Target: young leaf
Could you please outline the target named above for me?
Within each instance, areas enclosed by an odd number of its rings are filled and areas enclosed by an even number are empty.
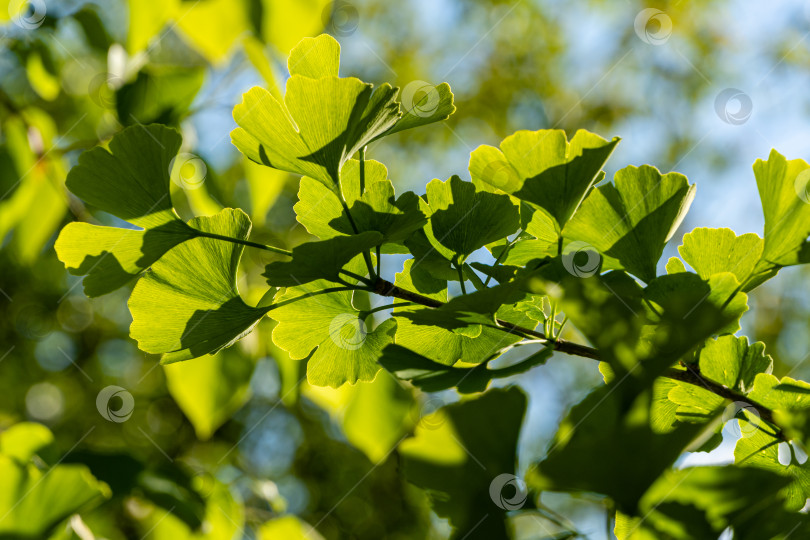
[[[456,175],[445,182],[436,179],[428,183],[426,196],[431,214],[425,230],[431,245],[446,259],[459,263],[476,250],[516,231],[519,225],[518,208],[512,204],[508,196],[478,191],[472,183],[464,182]]]
[[[275,261],[266,266],[264,275],[269,285],[281,287],[292,287],[302,285],[317,280],[325,279],[331,281],[339,281],[339,272],[345,266],[357,255],[381,243],[383,238],[380,233],[372,231],[350,236],[337,236],[327,240],[304,243],[292,249],[293,257],[288,261]]]
[[[807,202],[807,186],[810,176],[808,163],[800,159],[789,161],[773,149],[767,161],[757,160],[753,167],[765,219],[764,234],[764,248],[759,269],[763,270],[773,266],[783,266],[799,264],[810,260],[802,251],[810,234],[810,206]]]
[[[410,191],[396,199],[392,182],[388,178],[388,172],[383,164],[372,160],[365,161],[365,192],[360,191],[360,161],[350,159],[340,173],[342,193],[358,232],[376,231],[382,234],[384,243],[402,242],[426,223],[426,218],[419,208],[419,198]],[[305,176],[301,180],[298,194],[299,202],[295,204],[296,219],[311,233],[324,240],[337,236],[356,234],[346,214],[339,198],[322,184]]]
[[[478,398],[446,406],[424,419],[417,427],[413,438],[405,440],[400,446],[404,472],[409,481],[428,491],[434,509],[438,515],[449,519],[454,531],[452,538],[458,539],[470,536],[474,532],[476,538],[506,538],[505,509],[509,506],[502,503],[506,500],[519,501],[522,506],[526,496],[525,492],[510,493],[505,485],[508,480],[515,489],[519,486],[515,475],[517,443],[526,407],[526,397],[520,389],[512,388],[491,390]]]
[[[214,353],[233,344],[251,331],[269,308],[248,306],[239,295],[236,284],[236,272],[244,246],[218,239],[199,237],[182,244],[168,253],[151,268],[136,285],[128,303],[133,317],[130,333],[144,352],[162,355],[161,362],[165,364]],[[240,210],[226,209],[214,216],[196,218],[189,223],[202,232],[246,240],[251,227],[249,218]]]
[[[73,275],[85,275],[84,288],[88,296],[100,296],[121,287],[151,265],[173,247],[196,235],[196,231],[181,220],[173,208],[169,190],[170,180],[170,163],[181,146],[181,137],[175,130],[158,125],[128,127],[114,136],[107,149],[97,147],[82,154],[77,165],[68,174],[66,185],[77,196],[89,204],[128,222],[142,230],[98,226],[79,222],[68,224],[61,232],[55,246],[58,257]]]
[[[794,459],[787,465],[780,464],[778,445],[779,441],[762,429],[755,429],[747,428],[742,437],[738,440],[734,450],[734,458],[737,465],[743,467],[751,467],[765,470],[785,477],[790,479],[790,483],[780,491],[780,495],[785,501],[784,506],[786,510],[795,512],[801,509],[810,495],[810,462],[799,463]]]
[[[276,305],[296,299],[298,300],[272,309],[268,315],[279,323],[273,330],[272,339],[277,346],[288,352],[293,359],[309,359],[307,365],[307,379],[312,385],[338,387],[345,383],[373,380],[380,368],[377,361],[384,347],[393,341],[396,322],[390,318],[372,330],[368,330],[362,312],[352,305],[352,291],[339,291],[316,294],[325,289],[334,288],[337,284],[323,280],[319,280],[284,290],[275,300]],[[360,272],[364,266],[360,257],[356,257],[346,268]]]
[[[400,116],[398,103],[394,99],[395,90],[385,83],[372,92],[372,86],[354,78],[340,78],[336,76],[325,76],[316,79],[293,73],[288,81],[283,105],[269,91],[256,86],[244,94],[242,103],[234,107],[233,116],[239,127],[231,132],[233,144],[253,161],[275,168],[311,177],[335,192],[339,192],[339,173],[344,163],[377,136],[391,128]],[[307,65],[306,70],[317,69]]]
[[[747,292],[776,273],[772,272],[761,278],[749,281],[754,275],[755,268],[761,257],[764,245],[764,240],[754,233],[747,233],[737,237],[731,229],[724,228],[720,229],[697,228],[683,236],[683,243],[679,248],[679,252],[684,261],[690,265],[702,279],[707,280],[714,274],[722,272],[732,272],[740,283],[746,284],[743,290]]]
[[[454,105],[454,96],[448,83],[444,82],[435,86],[430,85],[413,87],[413,82],[401,90],[398,99],[401,105],[402,116],[393,127],[377,138],[413,128],[444,120],[454,113],[456,109]]]
[[[656,276],[656,264],[662,253],[665,245],[683,219],[694,197],[695,186],[689,184],[685,176],[677,173],[662,174],[653,167],[645,165],[641,167],[630,166],[618,171],[615,176],[615,185],[608,184],[595,189],[585,200],[579,210],[568,223],[563,231],[564,238],[585,242],[598,250],[602,254],[618,261],[622,268],[648,282]]]
[[[699,366],[701,374],[710,379],[742,394],[747,394],[753,390],[755,378],[760,373],[770,374],[773,367],[773,361],[770,356],[765,354],[765,344],[758,342],[749,345],[747,337],[736,337],[732,335],[725,335],[713,340],[708,341],[699,354]]]
[[[618,138],[608,141],[584,130],[578,130],[569,143],[563,130],[540,130],[536,131],[519,131],[503,140],[499,149],[489,146],[481,146],[471,153],[469,168],[474,182],[483,182],[543,209],[554,218],[558,232],[564,227],[593,185],[602,167],[618,142]]]

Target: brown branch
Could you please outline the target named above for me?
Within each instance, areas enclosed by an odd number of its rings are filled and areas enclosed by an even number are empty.
[[[727,400],[744,403],[757,411],[761,419],[775,427],[778,438],[786,440],[783,431],[774,420],[773,411],[761,404],[747,397],[704,377],[696,369],[688,367],[685,371],[672,368],[663,373],[662,376],[699,387],[709,391]],[[543,333],[496,318],[497,327],[507,332],[531,336],[535,338],[547,340],[550,347],[556,351],[601,361],[599,351],[595,348],[559,339],[553,342]],[[373,292],[379,295],[393,297],[437,309],[445,303],[399,287],[379,277],[374,283]]]

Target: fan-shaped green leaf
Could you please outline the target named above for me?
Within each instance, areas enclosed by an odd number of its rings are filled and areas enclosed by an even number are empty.
[[[376,231],[382,234],[386,243],[401,242],[426,223],[426,219],[419,207],[419,198],[410,191],[396,199],[393,185],[383,164],[372,160],[364,162],[365,191],[361,191],[360,172],[360,161],[349,160],[340,173],[342,193],[358,232]],[[301,181],[298,194],[299,202],[294,205],[297,220],[311,233],[324,240],[337,236],[356,234],[339,198],[322,184],[305,176]]]
[[[31,464],[21,464],[8,455],[0,455],[0,502],[0,536],[11,538],[47,538],[52,528],[72,514],[97,505],[110,496],[109,487],[92,476],[87,468],[81,465],[59,465],[43,471]]]
[[[352,305],[352,291],[337,291],[319,294],[322,290],[335,288],[337,284],[324,280],[318,280],[299,286],[289,288],[277,295],[275,302],[278,306],[269,311],[269,316],[280,323],[273,330],[272,338],[276,345],[289,353],[292,359],[309,359],[307,365],[307,378],[310,383],[319,386],[338,387],[345,383],[373,380],[380,368],[377,362],[383,348],[392,342],[396,324],[393,319],[388,319],[372,330],[367,330],[364,314]],[[351,271],[361,272],[364,267],[360,257],[356,257],[347,267]]]
[[[70,223],[62,230],[55,244],[57,255],[73,275],[85,275],[84,286],[87,296],[99,296],[117,289],[142,272],[174,246],[196,235],[196,231],[181,220],[173,208],[169,190],[171,161],[181,146],[181,137],[175,130],[158,125],[128,127],[114,136],[108,150],[98,147],[81,154],[77,165],[68,173],[67,186],[75,195],[97,208],[129,222],[143,230],[98,226],[85,223]]]
[[[436,86],[428,85],[421,85],[411,83],[400,91],[398,98],[401,104],[402,116],[393,127],[383,134],[376,137],[378,138],[409,129],[448,119],[455,111],[454,96],[448,83],[444,82]]]
[[[239,295],[236,284],[236,274],[243,247],[234,243],[212,238],[198,237],[183,243],[160,259],[136,285],[128,303],[133,317],[130,333],[145,353],[162,354],[162,364],[194,358],[215,352],[234,343],[249,332],[264,315],[269,308],[248,306]],[[189,223],[201,232],[245,240],[249,236],[250,220],[241,210],[226,209],[214,216],[196,218]]]
[[[770,374],[773,367],[773,362],[770,356],[765,354],[765,344],[758,342],[749,345],[747,337],[737,337],[730,335],[725,335],[713,340],[708,341],[700,352],[699,359],[700,374],[733,390],[746,394],[752,390],[756,375],[762,373]]]
[[[250,379],[253,373],[254,361],[236,348],[229,348],[212,355],[203,356],[194,362],[179,363],[163,366],[167,386],[171,395],[180,408],[191,422],[199,439],[206,440],[248,400]]]
[[[780,464],[778,444],[780,441],[764,430],[750,426],[744,429],[744,436],[737,441],[734,452],[735,463],[742,467],[752,467],[762,469],[788,478],[792,481],[779,493],[785,500],[785,509],[794,512],[800,510],[806,503],[807,498],[810,497],[810,462],[800,463],[794,458],[786,465]]]
[[[618,261],[623,268],[647,282],[655,278],[657,262],[661,255],[665,244],[675,231],[685,215],[694,197],[696,187],[689,185],[685,176],[677,173],[662,174],[653,167],[645,165],[641,167],[630,166],[618,171],[615,176],[615,185],[608,184],[595,189],[587,198],[563,231],[564,238],[586,242],[595,248],[602,254]]]
[[[372,92],[372,86],[354,78],[325,77],[316,79],[293,74],[288,81],[283,105],[267,90],[256,86],[244,94],[242,103],[234,107],[233,116],[239,126],[231,134],[234,145],[253,161],[275,168],[311,177],[337,193],[341,168],[350,157],[374,138],[394,125],[399,117],[398,105],[394,99],[395,90],[386,83]]]
[[[731,229],[724,228],[720,229],[697,228],[683,236],[683,243],[679,248],[679,252],[684,261],[690,265],[702,279],[707,279],[715,273],[728,272],[734,273],[739,282],[745,284],[744,291],[749,291],[767,279],[773,276],[776,272],[771,272],[755,277],[754,272],[762,254],[764,242],[760,237],[753,233],[747,233],[737,237]]]
[[[478,191],[472,183],[462,181],[458,176],[454,176],[447,181],[434,180],[428,183],[426,196],[431,212],[426,232],[432,246],[446,259],[462,262],[475,250],[515,232],[519,225],[518,208],[512,204],[508,196]]]
[[[471,153],[469,168],[474,182],[483,182],[543,209],[554,218],[557,230],[561,230],[574,213],[594,183],[602,167],[618,142],[618,138],[608,141],[584,130],[578,130],[569,143],[563,130],[541,130],[537,131],[519,131],[503,140],[499,149],[489,146],[481,146]]]
[[[810,234],[810,205],[808,201],[807,187],[810,182],[810,165],[803,160],[799,159],[789,161],[773,149],[767,161],[757,160],[753,167],[763,209],[765,223],[764,230],[764,246],[760,271],[776,265],[781,266],[798,264],[810,260],[802,251]]]

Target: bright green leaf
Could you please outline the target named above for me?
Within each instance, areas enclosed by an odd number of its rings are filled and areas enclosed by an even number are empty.
[[[176,363],[163,367],[169,391],[177,404],[191,422],[199,439],[206,440],[249,399],[249,385],[255,363],[246,355],[236,348],[229,348],[212,355],[203,356],[194,362]]]
[[[307,366],[307,379],[312,385],[338,387],[345,383],[373,380],[380,368],[377,362],[383,348],[392,341],[396,324],[391,318],[369,331],[360,311],[352,303],[352,291],[338,291],[321,294],[313,294],[338,285],[324,280],[320,280],[284,290],[275,300],[276,304],[298,299],[294,302],[276,307],[269,312],[269,316],[280,323],[273,329],[273,342],[296,359],[309,358]],[[362,260],[358,256],[347,268],[362,271]]]
[[[88,296],[100,296],[121,287],[151,265],[173,247],[196,235],[197,231],[182,221],[173,208],[169,191],[170,179],[170,164],[180,147],[181,137],[176,131],[159,125],[129,127],[117,134],[109,144],[110,151],[98,147],[83,153],[67,177],[67,187],[76,195],[88,203],[121,219],[128,221],[142,230],[98,226],[85,223],[72,223],[64,228],[55,244],[56,253],[74,275],[86,275],[84,282],[85,291]]]
[[[695,185],[689,185],[686,177],[677,173],[662,174],[653,167],[645,165],[641,167],[630,166],[618,171],[615,176],[615,184],[606,184],[594,190],[585,200],[579,210],[563,229],[563,235],[567,239],[585,242],[598,250],[601,255],[617,260],[624,269],[647,282],[655,278],[657,262],[667,242],[683,219],[694,197]]]
[[[543,209],[556,220],[556,229],[561,230],[574,213],[593,185],[602,167],[618,142],[618,138],[608,141],[584,130],[579,130],[569,143],[563,130],[525,131],[515,133],[502,141],[499,149],[489,146],[481,146],[471,153],[469,168],[474,182],[483,182]]]
[[[162,363],[169,363],[214,353],[233,344],[251,331],[269,308],[249,307],[239,296],[236,284],[236,272],[244,246],[218,239],[199,237],[183,243],[163,256],[136,285],[130,298],[129,305],[133,318],[129,334],[139,342],[139,347],[146,352],[162,355]],[[250,220],[241,210],[226,209],[214,216],[196,218],[189,223],[201,232],[245,240],[249,236]]]
[[[472,183],[464,182],[456,175],[446,181],[434,180],[428,183],[426,196],[431,212],[426,231],[432,246],[447,259],[462,262],[474,251],[516,231],[519,225],[518,208],[511,203],[508,196],[478,191]]]
[[[758,342],[749,345],[747,337],[737,337],[730,335],[725,335],[713,340],[708,341],[699,354],[699,366],[701,374],[708,378],[733,390],[747,395],[753,388],[756,375],[760,373],[770,374],[773,367],[773,362],[770,356],[765,354],[765,344]]]

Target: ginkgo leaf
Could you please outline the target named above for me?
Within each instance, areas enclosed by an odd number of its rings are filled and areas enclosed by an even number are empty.
[[[355,152],[369,143],[373,137],[391,127],[399,117],[398,104],[393,100],[394,90],[386,83],[372,93],[372,87],[357,79],[330,77],[312,79],[294,74],[288,81],[283,105],[266,89],[255,87],[244,94],[242,103],[234,107],[233,116],[239,126],[231,133],[233,144],[250,159],[264,165],[314,178],[337,193],[340,168]]]
[[[519,223],[518,209],[510,200],[508,196],[478,191],[472,183],[462,181],[457,175],[444,182],[436,179],[427,184],[426,198],[430,208],[429,221],[425,231],[431,244],[442,256],[457,263],[463,262],[472,252],[517,230]]]
[[[292,49],[288,58],[287,64],[290,75],[299,75],[315,79],[326,77],[339,77],[340,44],[332,37],[325,33],[313,38],[305,37]]]
[[[770,356],[766,355],[764,343],[758,342],[749,345],[747,337],[736,337],[732,335],[725,335],[713,340],[709,340],[701,350],[699,357],[699,366],[701,374],[708,378],[733,390],[746,394],[753,390],[755,377],[761,373],[770,374],[773,367],[773,361]]]
[[[415,323],[407,315],[422,308],[417,306],[401,307],[395,308],[394,313],[398,323],[395,342],[399,345],[440,364],[451,366],[460,360],[475,365],[500,354],[503,349],[516,342],[522,340],[520,336],[489,327],[483,327],[477,332],[466,331],[462,333],[438,326]],[[403,272],[396,275],[395,284],[403,289],[420,292],[432,299],[447,302],[447,282],[433,278],[430,273],[417,266],[414,259],[405,261]],[[499,317],[518,325],[531,324],[530,318],[521,312],[505,307],[498,312]],[[456,328],[462,327],[469,330],[470,326],[463,323]]]
[[[256,86],[244,94],[242,103],[234,108],[233,115],[238,127],[231,134],[234,145],[253,161],[275,168],[311,177],[338,193],[340,171],[346,161],[375,138],[392,128],[401,116],[395,96],[397,90],[385,83],[372,92],[372,86],[355,78],[341,78],[337,75],[339,47],[333,37],[323,35],[316,38],[304,39],[291,51],[289,65],[290,73],[283,102],[279,102],[269,91]]]
[[[419,81],[413,81],[401,90],[397,98],[402,114],[393,127],[377,135],[374,140],[394,133],[447,119],[456,110],[453,101],[454,97],[447,82],[435,86]],[[288,60],[288,69],[291,75],[300,75],[312,78],[339,77],[340,45],[336,40],[327,34],[323,34],[314,38],[305,38],[292,50]]]
[[[215,355],[204,356],[193,362],[182,362],[163,366],[167,387],[174,400],[192,424],[199,439],[206,440],[246,402],[250,396],[249,385],[254,367],[254,361],[236,348],[223,349]]]
[[[352,235],[356,232],[376,231],[382,234],[384,243],[401,242],[426,223],[426,217],[419,208],[419,197],[408,191],[395,200],[394,188],[384,164],[372,160],[364,161],[365,190],[361,190],[360,174],[361,164],[356,160],[349,160],[339,174],[341,190],[355,226],[347,216],[339,198],[321,183],[307,177],[301,179],[298,196],[300,200],[295,205],[296,219],[311,233],[324,240],[340,235]]]
[[[806,262],[807,257],[802,255],[802,249],[810,232],[810,205],[808,201],[807,186],[810,181],[810,164],[800,159],[788,160],[773,149],[767,161],[757,160],[753,167],[764,215],[764,247],[761,262],[758,269],[762,270],[774,266],[786,266]]]
[[[62,230],[55,244],[57,255],[73,275],[85,275],[84,286],[87,296],[99,296],[110,292],[124,285],[156,261],[171,248],[196,235],[197,231],[181,220],[173,208],[169,190],[171,161],[177,153],[182,142],[178,131],[159,125],[129,127],[114,136],[107,149],[96,147],[82,154],[77,165],[68,174],[66,185],[77,196],[89,204],[141,228],[141,230],[98,226],[85,223],[70,223]]]
[[[20,464],[12,457],[0,454],[0,476],[3,480],[0,486],[0,536],[11,538],[47,538],[52,528],[72,514],[93,507],[110,497],[110,488],[95,478],[84,465],[57,465],[44,471],[31,464]]]
[[[454,103],[454,96],[448,83],[444,82],[435,86],[428,84],[420,84],[418,80],[403,88],[398,96],[401,106],[402,116],[395,125],[383,134],[376,137],[378,138],[409,129],[448,119],[456,110]]]
[[[436,514],[449,519],[454,531],[452,538],[477,538],[507,538],[505,519],[510,500],[518,500],[522,507],[526,494],[521,492],[521,484],[515,476],[517,443],[528,399],[520,389],[512,388],[492,390],[477,398],[446,406],[426,417],[417,426],[413,438],[406,439],[399,447],[405,475],[409,481],[427,491]]]
[[[357,255],[381,243],[383,236],[374,230],[351,236],[340,236],[321,241],[307,242],[292,249],[292,259],[288,261],[275,261],[266,266],[264,274],[269,285],[280,287],[291,287],[305,284],[317,280],[325,279],[331,281],[339,281],[340,270],[345,266]]]
[[[563,130],[525,131],[515,133],[502,141],[499,149],[489,146],[481,146],[471,153],[469,168],[474,182],[483,182],[543,209],[554,218],[558,232],[564,227],[593,185],[602,167],[618,142],[618,138],[608,141],[590,132],[579,129],[569,143]]]
[[[269,311],[269,316],[278,322],[272,333],[273,342],[295,359],[309,358],[307,365],[307,379],[312,385],[338,387],[345,383],[373,380],[380,368],[377,362],[383,348],[393,341],[396,322],[390,318],[371,330],[367,329],[365,317],[352,303],[352,291],[336,291],[318,294],[322,290],[335,288],[338,284],[321,279],[299,286],[288,288],[276,296],[275,304],[279,306]],[[362,258],[357,257],[346,267],[353,271],[362,272],[363,266]]]
[[[784,501],[784,506],[786,510],[795,512],[800,510],[806,503],[807,498],[810,497],[810,462],[799,463],[794,457],[788,464],[784,465],[780,462],[778,445],[780,441],[762,429],[745,428],[743,436],[738,440],[734,450],[735,463],[741,467],[754,467],[775,473],[791,480],[789,484],[781,490],[780,494]]]
[[[723,228],[719,229],[697,228],[683,236],[683,243],[679,248],[679,252],[684,261],[690,265],[702,279],[708,279],[711,275],[722,272],[730,272],[734,274],[740,283],[746,284],[743,290],[748,291],[760,284],[766,279],[773,276],[775,272],[768,273],[763,279],[748,280],[754,276],[755,268],[760,259],[764,245],[764,240],[754,233],[747,233],[737,237],[731,229]]]
[[[602,254],[617,260],[623,268],[646,282],[652,280],[656,274],[656,265],[667,242],[682,221],[694,197],[695,186],[689,184],[685,176],[674,172],[663,175],[654,167],[645,165],[641,167],[629,166],[618,171],[614,178],[615,184],[606,184],[592,191],[563,231],[564,238],[585,242],[595,248]]]
[[[252,307],[246,304],[239,295],[236,283],[236,272],[244,246],[215,238],[199,237],[183,243],[165,255],[136,284],[129,301],[129,307],[133,317],[130,333],[144,352],[162,355],[161,363],[169,363],[214,353],[234,343],[250,332],[267,311],[268,307]],[[190,222],[191,226],[205,233],[246,240],[251,228],[250,220],[242,210],[226,209],[214,216],[196,218]]]

